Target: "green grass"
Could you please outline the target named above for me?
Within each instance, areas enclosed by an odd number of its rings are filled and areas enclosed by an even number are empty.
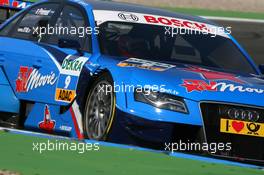
[[[264,19],[264,13],[245,12],[231,11],[214,10],[200,9],[182,8],[165,7],[161,7],[161,8],[175,12],[177,12],[189,14],[203,16],[209,16],[226,17],[244,18],[253,19]]]
[[[150,174],[155,175],[173,175],[177,174],[182,175],[247,175],[263,175],[263,171],[259,170],[209,163],[172,157],[168,156],[164,154],[147,152],[133,150],[108,147],[100,147],[100,151],[94,151],[81,154],[74,152],[65,151],[49,152],[40,153],[32,150],[32,142],[47,142],[47,139],[6,133],[0,132],[0,170],[5,169],[21,173],[23,175],[49,175],[47,174],[68,175],[76,174],[80,175],[85,174],[99,175],[103,174],[128,175]]]

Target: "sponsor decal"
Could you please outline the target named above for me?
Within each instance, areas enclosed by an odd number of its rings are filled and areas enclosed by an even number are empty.
[[[163,26],[166,28],[179,28],[188,30],[199,31],[207,33],[207,34],[210,33],[214,35],[217,35],[229,38],[229,37],[225,32],[224,30],[217,30],[215,29],[219,27],[213,25],[199,22],[185,19],[169,17],[165,16],[159,16],[150,14],[146,14],[130,12],[113,11],[105,10],[93,10],[94,14],[95,20],[98,25],[100,25],[105,22],[109,21],[114,22],[112,21],[119,22],[124,22],[124,21],[136,23],[154,25]]]
[[[199,80],[187,79],[183,80],[183,84],[180,85],[184,87],[185,87],[187,92],[191,92],[196,91],[201,92],[206,91],[217,92],[221,92],[230,91],[228,92],[253,93],[262,94],[264,93],[264,89],[257,88],[245,86],[246,82],[242,80],[237,76],[233,74],[214,71],[194,66],[193,66],[183,69],[190,72],[198,73],[205,80]],[[232,83],[222,82],[218,82],[222,80],[230,81]],[[233,84],[237,83],[241,85]]]
[[[57,84],[55,96],[55,100],[58,101],[68,103],[70,103],[75,99],[76,95],[77,84],[78,84],[80,74],[83,68],[83,67],[88,60],[88,58],[86,57],[79,57],[71,55],[69,55],[63,60],[62,67],[61,67],[59,79]]]
[[[36,15],[43,16],[49,16],[55,13],[56,12],[50,9],[46,9],[40,8],[41,9],[37,9],[35,13]]]
[[[63,62],[62,64],[62,68],[61,73],[69,75],[78,76],[79,76],[84,65],[88,60],[88,58],[86,57],[78,57],[70,55],[71,56],[66,57]]]
[[[69,103],[73,101],[76,95],[76,92],[73,90],[68,90],[57,88],[56,91],[56,100],[59,101],[65,102],[69,102]]]
[[[16,30],[20,33],[27,33],[27,34],[31,32],[31,29],[28,27],[21,27]]]
[[[201,92],[205,91],[218,92],[224,92],[229,91],[229,92],[252,93],[262,94],[264,93],[264,89],[260,89],[256,88],[246,87],[242,85],[238,85],[222,82],[218,82],[201,80],[183,80],[183,84],[181,84],[181,86],[185,87],[187,92],[191,92],[196,91]]]
[[[56,120],[52,120],[51,117],[50,110],[48,105],[45,105],[44,113],[44,117],[43,122],[42,120],[39,124],[39,128],[42,129],[42,130],[50,133],[54,130],[56,122],[54,121]]]
[[[195,66],[191,66],[183,70],[200,74],[203,79],[208,80],[226,80],[237,83],[244,84],[245,82],[240,79],[236,75],[228,73],[219,72]]]
[[[72,131],[72,127],[68,126],[65,126],[63,125],[59,127],[60,129],[60,130],[68,132],[71,132]]]
[[[215,82],[211,82],[207,83],[206,81],[200,80],[184,80],[183,84],[181,86],[185,87],[187,91],[187,92],[200,91],[198,92],[205,91],[210,91],[214,92],[218,90],[217,89],[215,86],[217,83]]]
[[[233,92],[237,92],[235,91],[239,92],[244,93],[244,92],[253,93],[263,94],[264,93],[264,89],[260,89],[256,88],[247,87],[240,85],[236,85],[223,82],[219,82],[221,83],[218,83],[213,87],[219,89],[220,92],[224,92],[228,90],[228,91]]]
[[[49,85],[51,86],[54,85],[57,79],[57,78],[54,72],[52,72],[48,75],[42,75],[38,70],[31,67],[21,66],[19,71],[17,80],[16,81],[16,92],[20,93],[24,92],[28,92],[35,89]]]
[[[118,16],[120,19],[127,21],[133,21],[131,22],[135,21],[138,21],[139,19],[137,16],[131,13],[127,13],[125,12],[123,13],[119,13]]]
[[[174,27],[188,28],[190,29],[203,31],[207,31],[211,30],[207,27],[207,24],[203,23],[196,22],[182,19],[174,18],[164,17],[160,17],[152,15],[144,15],[144,17],[147,23],[152,24],[157,24]]]
[[[14,0],[0,0],[0,6],[5,6],[13,8],[17,8],[22,9],[27,7],[31,5],[31,3],[29,2],[25,2]]]
[[[140,59],[134,58],[130,58],[126,60],[119,63],[118,66],[121,67],[135,67],[140,69],[144,69],[156,71],[164,71],[174,67],[176,66],[168,64],[163,63],[155,62],[147,60]]]
[[[220,122],[220,132],[225,133],[236,134],[252,136],[260,137],[264,137],[264,123],[258,123],[241,121],[237,120],[221,119]]]

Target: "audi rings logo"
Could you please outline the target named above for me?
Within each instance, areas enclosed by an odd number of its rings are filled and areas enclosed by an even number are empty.
[[[136,15],[129,13],[119,13],[118,16],[120,19],[128,21],[138,21],[139,19]]]
[[[257,111],[245,110],[241,109],[231,108],[232,109],[228,109],[227,114],[228,112],[228,116],[232,119],[235,119],[248,121],[255,122],[259,120],[260,116],[260,115]]]

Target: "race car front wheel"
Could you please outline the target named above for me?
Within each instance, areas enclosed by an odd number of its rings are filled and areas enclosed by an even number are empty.
[[[100,140],[106,140],[108,134],[109,134],[113,121],[115,113],[115,107],[116,103],[115,99],[115,95],[113,91],[113,81],[111,77],[107,73],[103,74],[94,82],[87,98],[85,110],[84,115],[84,130],[86,135],[89,139]]]

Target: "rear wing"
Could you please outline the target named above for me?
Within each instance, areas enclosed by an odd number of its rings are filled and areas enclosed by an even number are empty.
[[[19,10],[23,9],[31,5],[32,4],[34,3],[32,1],[24,0],[0,0],[0,8],[12,9]]]

